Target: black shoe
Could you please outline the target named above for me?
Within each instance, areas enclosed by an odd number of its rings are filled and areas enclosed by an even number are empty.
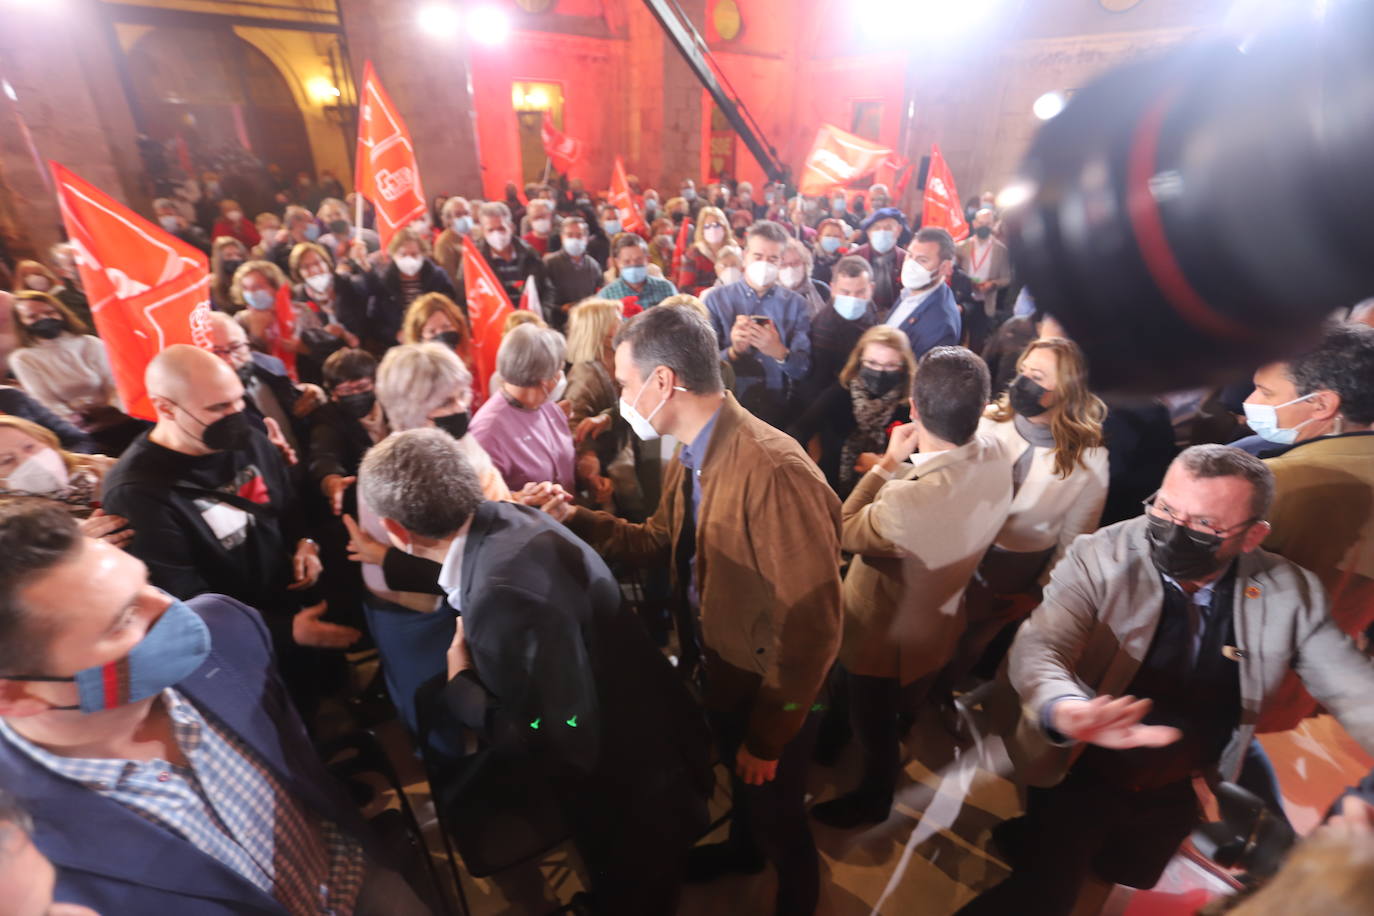
[[[728,843],[717,843],[695,847],[690,850],[685,879],[687,883],[705,883],[730,874],[756,874],[762,871],[766,863],[762,855],[749,856],[738,851]]]
[[[832,800],[816,804],[810,810],[811,816],[822,824],[839,829],[852,829],[860,826],[881,823],[887,819],[892,803],[875,802],[871,797],[856,792],[852,792]]]

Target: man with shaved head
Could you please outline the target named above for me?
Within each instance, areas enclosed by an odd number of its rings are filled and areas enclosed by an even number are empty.
[[[148,366],[145,381],[158,420],[154,428],[135,440],[105,480],[104,507],[141,526],[128,550],[147,564],[151,583],[184,600],[203,593],[223,593],[259,610],[272,632],[284,677],[307,717],[313,692],[315,655],[304,647],[343,648],[359,638],[358,631],[322,621],[326,606],[310,594],[322,571],[317,544],[305,536],[303,518],[285,459],[246,414],[243,383],[227,363],[208,351],[177,344],[161,352]]]

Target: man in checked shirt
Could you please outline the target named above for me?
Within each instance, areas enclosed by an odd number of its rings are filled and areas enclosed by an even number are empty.
[[[55,898],[110,914],[333,916],[430,913],[399,875],[374,861],[364,826],[314,751],[274,669],[268,632],[256,610],[219,595],[201,595],[185,603],[148,584],[145,564],[107,543],[83,537],[63,509],[36,499],[0,503],[0,782],[33,817],[33,842],[59,869]]]

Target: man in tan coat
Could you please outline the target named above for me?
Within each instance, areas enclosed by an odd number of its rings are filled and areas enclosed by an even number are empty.
[[[679,611],[677,623],[682,669],[701,672],[703,694],[723,760],[733,763],[732,823],[729,842],[694,849],[688,881],[762,870],[766,855],[778,871],[777,913],[813,913],[819,893],[819,862],[804,808],[805,777],[818,722],[812,708],[837,651],[840,636],[839,501],[815,465],[792,438],[755,418],[723,389],[715,332],[689,309],[652,307],[625,324],[616,339],[615,376],[621,387],[621,412],[641,439],[670,435],[686,444],[666,468],[660,507],[646,523],[633,524],[605,513],[570,506],[560,491],[542,507],[612,561],[670,565]]]
[[[862,478],[843,506],[841,546],[856,555],[844,581],[844,630],[840,656],[848,680],[852,720],[864,751],[864,775],[858,789],[812,808],[812,816],[829,825],[846,829],[887,819],[900,766],[899,709],[904,688],[908,699],[948,661],[965,625],[960,601],[970,577],[1005,521],[1012,496],[1011,459],[995,440],[975,435],[991,387],[987,367],[978,356],[961,347],[936,347],[921,359],[914,382],[911,403],[913,422],[897,428],[881,461]]]

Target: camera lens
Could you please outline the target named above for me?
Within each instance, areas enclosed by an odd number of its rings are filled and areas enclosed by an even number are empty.
[[[1332,17],[1307,33],[1286,33],[1241,51],[1235,45],[1209,41],[1115,70],[1078,92],[1064,111],[1043,126],[1023,164],[1020,177],[1034,190],[1029,200],[1006,216],[1012,255],[1038,305],[1060,320],[1087,353],[1096,389],[1158,391],[1236,380],[1258,365],[1283,357],[1315,337],[1323,317],[1374,293],[1374,236],[1365,225],[1374,194],[1369,172],[1374,150],[1374,53],[1369,16]]]

